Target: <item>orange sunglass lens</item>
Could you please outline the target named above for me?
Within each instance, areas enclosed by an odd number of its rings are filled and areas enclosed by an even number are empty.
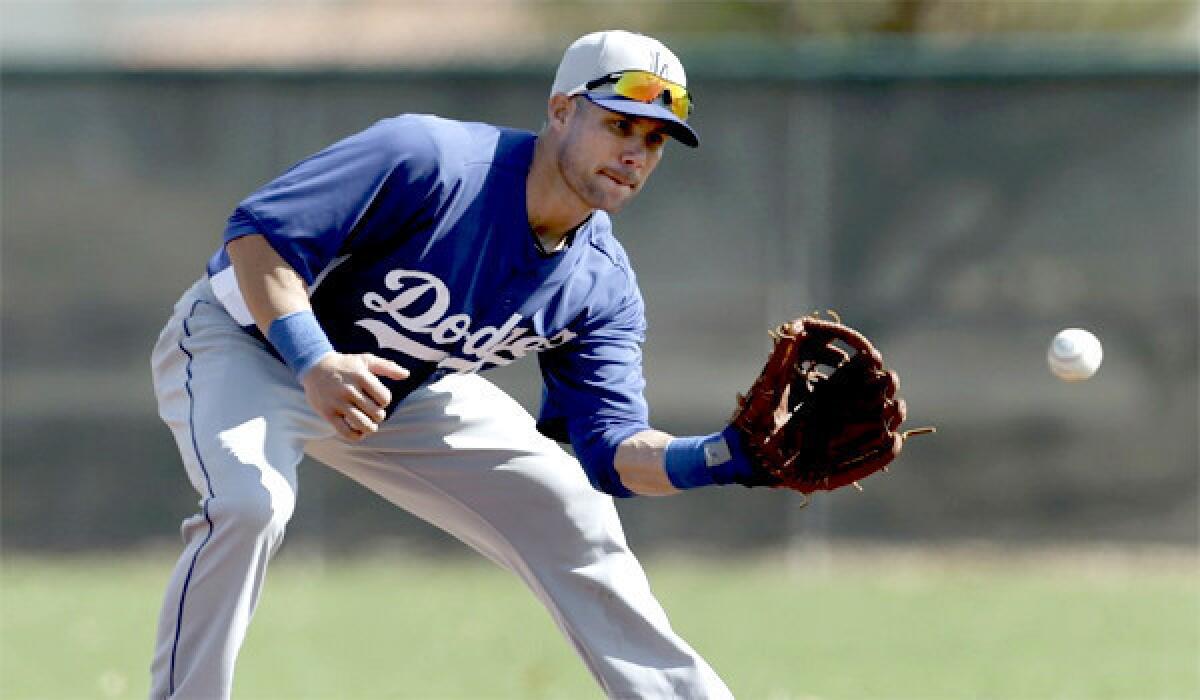
[[[670,109],[679,117],[685,119],[690,115],[690,99],[685,89],[664,80],[655,75],[647,73],[626,73],[614,85],[615,91],[619,94],[634,100],[645,102],[650,102],[658,98],[664,91],[670,93]]]
[[[618,93],[635,100],[646,102],[652,101],[660,95],[667,86],[664,82],[648,74],[627,74],[619,79],[614,87]]]

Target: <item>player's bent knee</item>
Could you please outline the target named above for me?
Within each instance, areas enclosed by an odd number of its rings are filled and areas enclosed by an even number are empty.
[[[209,504],[209,516],[213,521],[243,536],[256,537],[263,535],[273,538],[281,537],[294,510],[295,498],[291,493],[269,493],[265,491],[213,498]]]

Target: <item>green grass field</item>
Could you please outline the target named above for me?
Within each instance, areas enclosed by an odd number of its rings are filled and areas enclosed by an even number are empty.
[[[651,580],[678,630],[713,663],[740,698],[855,698],[1122,699],[1200,697],[1200,592],[1195,557],[1031,557],[916,557],[894,551],[837,558],[820,573],[795,573],[782,559],[649,561]],[[546,615],[514,579],[483,561],[393,557],[322,561],[284,552],[272,570],[265,596],[240,660],[235,697],[243,699],[340,698],[593,698],[601,696]],[[0,698],[145,698],[152,629],[169,561],[159,554],[113,559],[6,557],[1,562]]]

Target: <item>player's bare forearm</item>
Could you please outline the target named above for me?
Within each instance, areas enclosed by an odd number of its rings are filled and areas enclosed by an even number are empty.
[[[681,492],[672,485],[667,475],[665,464],[666,449],[673,436],[657,430],[650,429],[634,434],[619,445],[614,460],[614,466],[624,486],[638,495],[659,496],[671,495]]]
[[[277,323],[298,312],[307,312],[308,318],[301,321],[311,326],[301,329],[300,338],[306,342],[313,342],[313,335],[318,336],[326,351],[308,354],[310,360],[302,371],[297,370],[309,404],[346,439],[357,440],[378,430],[378,425],[385,417],[385,409],[391,400],[391,393],[376,375],[399,380],[407,379],[408,371],[394,362],[366,353],[353,355],[338,353],[328,343],[313,316],[304,280],[271,246],[262,235],[249,235],[230,241],[227,248],[244,299],[258,327],[286,358],[290,354],[280,345],[292,345],[281,342]],[[295,365],[294,359],[289,359],[289,365]]]
[[[280,256],[262,235],[247,235],[229,242],[226,246],[243,297],[259,329],[266,335],[272,322],[287,314],[310,309],[306,285],[302,277]]]

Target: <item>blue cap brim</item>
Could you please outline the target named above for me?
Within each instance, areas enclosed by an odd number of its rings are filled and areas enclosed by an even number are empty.
[[[662,105],[641,102],[618,96],[600,96],[583,93],[590,102],[608,110],[632,116],[653,118],[666,122],[666,132],[680,142],[692,148],[698,147],[699,143],[698,135],[693,128]]]

